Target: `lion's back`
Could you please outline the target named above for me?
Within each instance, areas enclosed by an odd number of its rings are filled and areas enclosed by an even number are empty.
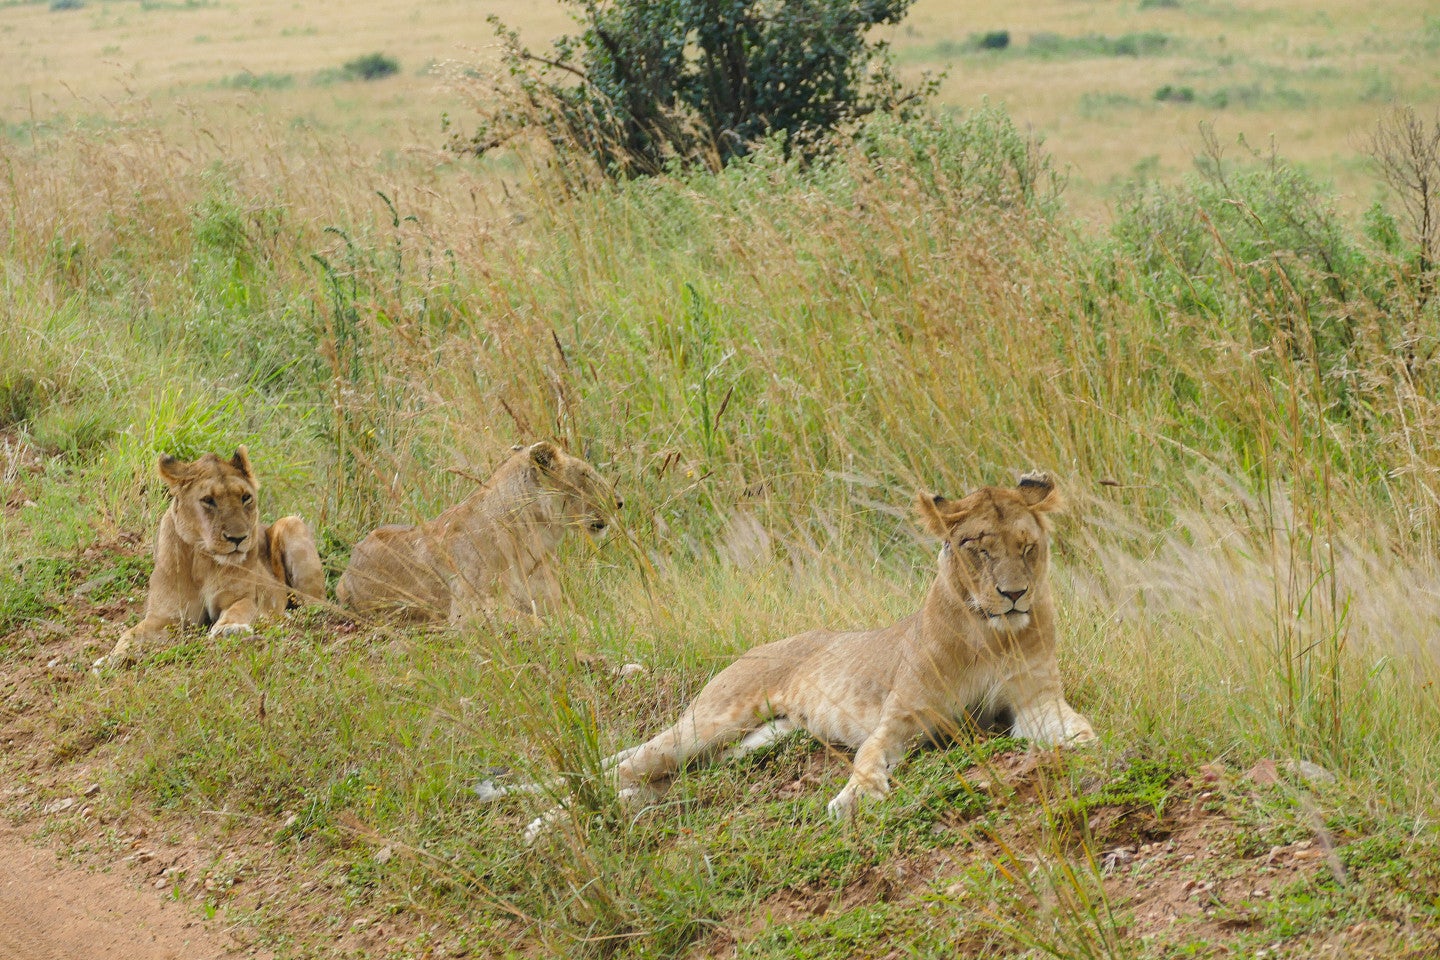
[[[411,607],[432,607],[441,603],[446,588],[444,580],[433,567],[422,528],[418,526],[393,524],[376,528],[352,549],[350,561],[335,590],[340,603],[362,612],[373,613]]]

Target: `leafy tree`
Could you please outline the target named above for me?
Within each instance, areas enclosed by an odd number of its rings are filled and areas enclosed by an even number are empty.
[[[654,173],[675,162],[718,167],[749,152],[760,139],[779,135],[790,151],[813,152],[835,126],[876,111],[901,111],[923,99],[931,85],[906,93],[891,70],[884,43],[871,38],[872,27],[899,22],[912,0],[568,0],[577,10],[580,34],[561,38],[549,56],[536,55],[521,45],[517,35],[492,18],[506,46],[507,95],[488,98],[479,131],[458,146],[481,154],[524,131],[539,129],[564,157],[578,153],[593,159],[611,177]]]

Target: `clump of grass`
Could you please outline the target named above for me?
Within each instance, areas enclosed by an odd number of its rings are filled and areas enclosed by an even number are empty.
[[[345,62],[341,69],[347,79],[371,81],[384,78],[397,74],[401,68],[397,59],[379,52],[371,52],[357,57]]]
[[[1171,44],[1171,37],[1164,33],[1152,31],[1128,33],[1113,37],[1098,34],[1070,37],[1055,33],[1037,33],[1031,36],[1025,50],[1029,55],[1045,59],[1081,57],[1130,57],[1153,56],[1168,50]]]
[[[292,88],[295,82],[294,75],[289,73],[266,72],[259,74],[247,71],[224,77],[218,82],[219,86],[226,89],[249,90],[280,90]]]

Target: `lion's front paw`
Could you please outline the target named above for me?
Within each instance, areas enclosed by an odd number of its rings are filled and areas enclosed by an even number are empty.
[[[254,631],[251,624],[233,623],[216,623],[209,632],[210,638],[229,637],[241,638],[254,635]]]
[[[117,669],[131,666],[135,661],[135,656],[127,654],[117,654],[112,652],[96,659],[91,666],[91,672],[97,674],[109,669]]]
[[[111,651],[95,660],[90,668],[93,673],[98,673],[107,669],[128,667],[136,661],[136,655],[132,642],[128,634],[123,635]]]
[[[869,783],[857,782],[854,778],[828,803],[827,808],[830,817],[835,820],[852,819],[857,813],[861,799],[879,800],[885,797],[889,791],[888,783]]]
[[[850,786],[847,786],[827,804],[827,811],[831,819],[838,821],[852,819],[858,808],[858,798]]]

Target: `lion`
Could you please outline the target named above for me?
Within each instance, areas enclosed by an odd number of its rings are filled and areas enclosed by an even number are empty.
[[[1064,698],[1055,653],[1055,609],[1048,581],[1048,515],[1062,506],[1060,495],[1048,474],[1022,475],[1016,488],[984,487],[957,501],[921,494],[917,506],[926,530],[941,538],[937,573],[919,611],[888,627],[852,632],[813,630],[751,649],[709,681],[673,726],[603,762],[622,800],[659,794],[680,769],[717,753],[729,760],[762,748],[797,730],[855,751],[851,777],[827,807],[833,818],[853,817],[861,800],[882,798],[889,792],[891,772],[919,739],[944,737],[977,718],[1008,719],[1012,733],[1041,746],[1077,744],[1095,740],[1094,729]],[[488,780],[476,789],[486,800],[514,792],[554,792],[559,783],[498,786]],[[532,839],[563,809],[558,807],[529,825],[526,839]]]
[[[267,527],[259,522],[257,495],[260,488],[244,445],[227,461],[210,452],[193,462],[161,455],[157,469],[172,498],[160,522],[154,549],[155,565],[150,579],[144,618],[122,634],[112,650],[95,662],[95,668],[133,663],[142,645],[165,634],[170,625],[196,623],[212,624],[210,636],[251,633],[257,619],[279,613],[299,601],[323,601],[325,590],[324,574],[312,532],[299,516],[286,516]]]
[[[590,464],[546,441],[513,448],[511,455],[479,489],[433,519],[416,525],[388,525],[373,531],[355,547],[336,590],[340,602],[362,614],[393,614],[410,620],[445,619],[455,625],[486,610],[502,591],[520,612],[537,615],[557,607],[561,595],[548,561],[568,530],[579,528],[596,535],[605,530],[611,516],[624,504]]]

